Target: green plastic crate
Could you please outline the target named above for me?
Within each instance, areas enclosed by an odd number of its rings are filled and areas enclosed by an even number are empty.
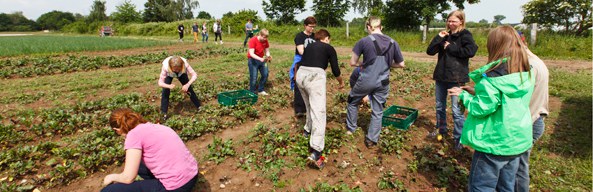
[[[418,110],[416,109],[405,107],[394,105],[390,107],[386,110],[385,110],[383,114],[382,121],[383,126],[392,126],[399,129],[406,130],[410,127],[417,118],[418,116]],[[400,114],[408,116],[404,119],[393,117],[394,114]]]
[[[217,96],[218,101],[221,105],[228,106],[232,106],[242,102],[248,103],[252,105],[257,102],[258,98],[258,96],[250,91],[246,90],[234,90],[236,91],[231,91],[219,93]]]

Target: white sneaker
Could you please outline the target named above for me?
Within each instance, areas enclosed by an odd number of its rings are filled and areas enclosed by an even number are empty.
[[[223,41],[220,41],[221,46],[223,43]]]
[[[215,44],[218,44],[218,42],[215,42]]]
[[[264,96],[268,96],[269,94],[267,92],[263,91],[261,92],[259,92],[258,95]]]

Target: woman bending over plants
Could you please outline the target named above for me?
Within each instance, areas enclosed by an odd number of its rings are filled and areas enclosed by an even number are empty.
[[[175,131],[168,127],[162,125],[149,123],[139,114],[127,108],[123,108],[113,111],[109,119],[109,123],[113,130],[119,135],[125,137],[125,142],[124,147],[126,151],[124,169],[122,173],[107,175],[104,179],[102,184],[107,186],[101,192],[154,191],[169,191],[188,192],[192,190],[196,183],[198,172],[198,166],[197,162]],[[145,180],[135,181],[136,175],[141,177]]]
[[[191,84],[197,80],[197,74],[189,64],[186,59],[178,56],[170,56],[163,61],[159,79],[158,84],[162,88],[161,109],[162,117],[161,122],[167,121],[167,114],[169,102],[170,90],[176,86],[172,82],[173,78],[178,78],[182,85],[181,92],[189,95],[192,102],[198,110],[201,105],[200,101],[195,93],[192,88]],[[191,74],[191,79],[189,78],[187,73]]]

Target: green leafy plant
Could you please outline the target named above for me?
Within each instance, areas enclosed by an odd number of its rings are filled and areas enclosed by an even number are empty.
[[[235,151],[233,148],[233,141],[231,140],[227,140],[223,142],[221,138],[215,137],[213,139],[213,143],[208,145],[208,160],[213,161],[218,164],[222,162],[227,158],[225,157],[230,157],[235,156]]]

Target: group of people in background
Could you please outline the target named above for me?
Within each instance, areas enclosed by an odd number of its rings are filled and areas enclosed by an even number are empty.
[[[199,41],[198,34],[201,34],[202,38],[202,43],[208,42],[209,35],[208,30],[208,26],[206,21],[204,21],[200,27],[197,22],[194,22],[192,26],[192,32],[194,39],[194,43],[200,42]],[[222,28],[221,21],[222,20],[218,19],[214,23],[212,27],[212,31],[213,31],[215,35],[215,39],[214,41],[217,45],[218,43],[223,44],[222,37]],[[179,41],[183,43],[184,32],[185,34],[185,29],[184,25],[181,23],[177,26],[177,30],[179,35]]]
[[[529,191],[529,154],[534,143],[544,132],[544,119],[548,113],[548,71],[543,61],[530,51],[515,29],[509,26],[500,26],[490,31],[487,42],[488,58],[487,64],[473,71],[469,72],[469,59],[476,55],[478,48],[471,34],[465,27],[465,14],[459,9],[448,14],[446,30],[438,33],[429,44],[426,53],[430,55],[439,54],[433,75],[435,83],[436,121],[435,131],[428,134],[429,138],[449,138],[446,118],[447,96],[451,98],[453,122],[453,149],[460,150],[467,146],[474,149],[469,178],[468,191]],[[168,127],[147,122],[138,114],[128,109],[118,109],[113,112],[109,120],[111,126],[116,133],[125,137],[126,160],[123,173],[106,176],[103,183],[108,186],[102,191],[122,191],[156,189],[190,191],[196,183],[198,164],[176,133]],[[309,138],[309,148],[308,165],[321,169],[325,164],[324,150],[326,123],[327,79],[326,70],[329,66],[341,90],[344,86],[335,48],[330,45],[331,35],[327,29],[315,30],[317,22],[313,16],[304,19],[304,30],[295,35],[295,55],[289,72],[290,87],[294,92],[294,111],[296,117],[306,117],[302,132],[304,136]],[[358,111],[361,101],[366,97],[370,101],[371,117],[364,143],[367,148],[373,148],[378,144],[382,127],[382,117],[389,93],[391,68],[405,68],[403,56],[398,42],[382,32],[381,20],[377,17],[370,16],[365,23],[365,29],[369,34],[358,41],[352,49],[349,65],[355,68],[350,79],[351,89],[348,96],[346,127],[344,134],[351,135],[357,130]],[[245,26],[246,37],[244,43],[247,48],[247,64],[249,71],[249,90],[261,96],[266,96],[265,86],[269,72],[268,65],[272,60],[268,39],[269,31],[263,28],[256,36],[250,19]],[[162,120],[166,120],[170,90],[176,86],[171,83],[173,78],[178,78],[182,85],[181,92],[189,95],[193,104],[199,109],[201,104],[191,86],[198,76],[186,59],[172,55],[163,61],[158,85],[162,88],[161,110]],[[203,43],[208,40],[205,21],[201,27]],[[199,30],[195,22],[192,28],[196,43]],[[221,28],[219,21],[214,27],[214,31],[220,33]],[[133,181],[138,174],[145,180]],[[475,86],[465,85],[472,80]]]

